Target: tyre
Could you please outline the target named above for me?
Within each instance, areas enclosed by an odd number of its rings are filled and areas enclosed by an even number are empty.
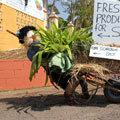
[[[120,92],[118,92],[114,91],[109,88],[104,88],[104,94],[108,101],[116,103],[120,103]],[[105,86],[112,87],[120,90],[120,84],[110,79],[109,81],[110,83],[111,84],[107,83],[106,82]]]

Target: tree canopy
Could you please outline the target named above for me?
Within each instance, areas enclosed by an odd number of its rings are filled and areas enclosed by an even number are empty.
[[[68,16],[67,21],[70,22],[71,22],[75,25],[73,26],[77,26],[78,28],[78,29],[90,26],[91,24],[92,26],[93,18],[93,12],[94,4],[94,0],[60,0],[62,1],[58,0],[53,0],[53,4],[51,6],[51,11],[55,11],[57,15],[58,13],[58,9],[54,6],[56,5],[56,1],[58,1],[62,3],[60,4],[64,7],[64,11],[62,12],[67,12],[65,13],[69,15]]]
[[[67,7],[64,11],[65,13],[66,11],[69,15],[67,19],[67,20],[72,22],[74,25],[75,26],[79,27],[77,28],[82,28],[87,27],[91,25],[92,25],[93,19],[93,12],[94,4],[94,0],[66,0],[66,2],[62,2],[63,7],[64,6],[68,6]]]

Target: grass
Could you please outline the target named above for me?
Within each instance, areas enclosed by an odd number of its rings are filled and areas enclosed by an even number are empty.
[[[6,92],[10,90],[8,90],[0,90],[0,92]]]

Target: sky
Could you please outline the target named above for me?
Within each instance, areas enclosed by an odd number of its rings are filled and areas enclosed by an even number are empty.
[[[56,4],[56,6],[60,12],[61,13],[57,16],[59,16],[66,20],[68,16],[68,14],[61,11],[64,11],[64,9],[60,2],[57,1]],[[53,2],[53,0],[48,0],[48,4],[52,4]]]

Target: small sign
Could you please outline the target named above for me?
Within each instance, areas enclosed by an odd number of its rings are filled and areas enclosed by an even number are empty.
[[[96,42],[94,43],[110,44],[119,44],[120,46],[120,1],[114,0],[115,1],[109,0],[95,0],[94,7],[94,11],[93,28],[93,40]]]
[[[90,49],[90,53],[89,56],[92,57],[105,58],[109,59],[120,60],[120,48],[115,47],[111,47],[99,45],[92,45]]]
[[[111,74],[110,80],[111,79],[115,81],[120,82],[120,74]]]

